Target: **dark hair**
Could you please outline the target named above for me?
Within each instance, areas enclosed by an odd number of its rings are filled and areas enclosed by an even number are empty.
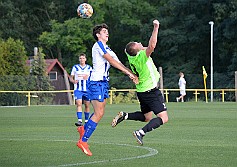
[[[126,45],[125,49],[126,53],[130,55],[131,56],[136,56],[137,52],[137,50],[133,48],[135,44],[135,42],[130,42]]]
[[[82,56],[86,57],[86,54],[85,53],[81,53],[81,55],[80,53],[78,57],[80,58]]]
[[[97,25],[93,28],[93,36],[96,41],[98,41],[98,37],[96,35],[97,33],[101,33],[99,32],[104,28],[108,30],[109,28],[105,23],[101,23],[103,24]]]

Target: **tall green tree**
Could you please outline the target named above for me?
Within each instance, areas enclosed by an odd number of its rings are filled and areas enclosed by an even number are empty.
[[[225,0],[227,1],[217,1],[217,2],[213,4],[215,23],[214,25],[215,29],[215,34],[214,38],[216,47],[215,45],[214,55],[216,60],[215,65],[217,64],[216,72],[220,72],[227,71],[232,72],[236,70],[237,68],[237,30],[236,32],[237,26],[237,1],[229,0]]]
[[[124,53],[124,49],[126,44],[131,41],[137,41],[142,42],[146,46],[148,41],[152,30],[152,22],[156,17],[157,7],[153,5],[146,1],[128,0],[122,0],[118,1],[114,0],[109,0],[111,1],[106,1],[105,6],[107,11],[105,15],[105,23],[108,24],[110,36],[109,43],[113,49],[116,51],[120,58],[124,63],[127,61],[126,55]]]
[[[152,29],[152,20],[157,18],[160,22],[160,30],[158,38],[158,44],[154,54],[154,61],[157,66],[162,66],[164,73],[170,73],[174,74],[181,70],[186,73],[200,73],[200,67],[204,65],[208,73],[210,70],[210,28],[209,21],[214,21],[214,71],[232,73],[236,69],[237,59],[236,42],[237,36],[236,29],[237,22],[236,13],[237,9],[236,0],[213,0],[209,1],[205,0],[147,0],[143,1],[133,0],[90,0],[86,1],[82,0],[73,0],[69,2],[68,0],[36,0],[32,1],[20,0],[5,0],[0,2],[0,37],[6,40],[10,37],[14,39],[20,39],[25,47],[28,55],[32,55],[34,46],[42,46],[48,58],[58,58],[68,70],[77,60],[77,56],[78,52],[86,52],[89,58],[91,48],[94,41],[91,35],[91,31],[94,25],[105,22],[110,28],[110,37],[109,44],[123,62],[126,63],[127,59],[124,50],[126,43],[132,40],[141,42],[146,46]],[[76,9],[79,3],[87,2],[93,6],[94,14],[90,19],[84,20],[77,16]],[[4,61],[0,56],[0,62]],[[112,69],[110,73],[115,73]]]
[[[74,18],[69,20],[68,20],[63,23],[59,23],[55,21],[51,21],[52,28],[51,32],[43,32],[39,39],[41,41],[42,45],[47,47],[46,48],[52,53],[51,57],[58,58],[60,62],[63,62],[63,57],[65,61],[68,57],[70,59],[73,54],[77,54],[82,52],[86,52],[91,48],[87,48],[88,44],[90,46],[93,40],[93,38],[91,32],[92,22],[88,19],[82,19]],[[56,49],[56,55],[53,55],[53,50]]]
[[[210,31],[208,21],[212,20],[211,5],[209,1],[203,0],[196,1],[184,0],[170,0],[166,5],[161,11],[160,15],[166,16],[161,18],[161,25],[159,39],[159,47],[160,53],[162,60],[160,65],[169,73],[177,73],[180,71],[186,71],[189,73],[197,73],[201,66],[210,63],[209,59],[206,59],[207,55],[209,55],[209,48],[210,43],[209,36]]]
[[[19,39],[23,41],[26,49],[30,54],[35,46],[39,46],[38,36],[44,31],[50,30],[49,24],[51,20],[56,20],[59,22],[63,22],[66,20],[76,16],[76,9],[79,1],[73,0],[70,1],[66,0],[36,0],[32,1],[22,0],[0,0],[0,36],[4,39],[11,37],[15,39]]]
[[[45,54],[43,54],[42,49],[41,47],[35,56],[33,60],[32,60],[30,73],[33,77],[35,82],[34,81],[35,87],[34,85],[34,90],[53,90],[53,87],[51,86],[49,78],[46,71],[46,65],[44,57],[45,57]]]
[[[27,77],[29,73],[29,69],[26,65],[27,56],[26,53],[24,45],[23,47],[23,42],[19,40],[15,40],[11,38],[9,38],[6,40],[0,39],[0,90],[27,90],[28,86],[27,79]],[[23,94],[9,93],[1,93],[0,96],[0,105],[16,105],[23,104],[26,99],[25,95]]]
[[[30,85],[34,87],[29,88],[32,90],[42,91],[49,90],[54,90],[54,87],[52,86],[51,85],[48,74],[47,74],[46,70],[46,66],[45,59],[44,60],[45,55],[42,51],[42,48],[39,49],[39,50],[32,61],[31,66],[31,70]],[[34,99],[34,103],[39,104],[51,104],[53,94],[49,93],[39,93],[37,99]]]
[[[18,40],[14,40],[13,38],[10,38],[6,40],[0,39],[0,65],[1,63],[0,70],[0,75],[25,75],[29,74],[29,70],[27,66],[26,65],[26,61],[28,57],[27,57],[26,53],[25,48],[22,41]]]

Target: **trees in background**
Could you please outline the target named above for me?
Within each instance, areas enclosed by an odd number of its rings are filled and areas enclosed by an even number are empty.
[[[29,70],[26,65],[26,61],[28,58],[25,48],[22,41],[18,40],[15,40],[11,37],[6,40],[4,40],[0,38],[0,75],[17,75],[21,76],[29,74]]]
[[[46,70],[44,60],[44,55],[41,48],[38,55],[34,56],[34,60],[32,60],[31,66],[27,66],[26,60],[29,58],[26,54],[25,48],[22,41],[10,38],[6,40],[0,39],[0,90],[22,91],[27,90],[53,90],[53,88],[50,84],[49,78],[47,74],[46,75]],[[9,93],[0,93],[0,106],[5,105],[18,105],[25,104],[27,100],[25,94]],[[36,104],[38,101],[40,104],[47,103],[52,99],[52,95],[46,94],[41,93],[37,99],[34,99]]]
[[[191,0],[147,0],[143,1],[139,0],[87,0],[94,7],[94,13],[91,19],[82,19],[77,16],[76,11],[78,4],[84,2],[83,0],[76,1],[58,0],[34,0],[34,2],[23,0],[5,0],[0,3],[0,37],[6,40],[10,37],[16,40],[20,39],[23,43],[26,49],[27,55],[32,55],[34,46],[43,47],[47,58],[58,58],[68,71],[77,60],[77,53],[86,52],[89,58],[91,53],[91,48],[94,42],[92,35],[92,29],[94,25],[104,22],[109,25],[110,37],[109,43],[116,52],[123,63],[127,64],[127,58],[124,52],[125,45],[130,41],[135,41],[142,42],[145,46],[149,39],[152,28],[152,20],[157,18],[161,22],[157,49],[153,54],[155,65],[163,67],[163,72],[167,74],[176,74],[180,71],[184,71],[187,74],[202,74],[201,66],[205,66],[208,73],[210,70],[210,28],[209,21],[214,21],[214,71],[220,73],[225,73],[233,79],[233,73],[237,68],[237,10],[237,2],[232,0],[199,0],[195,1]],[[173,82],[167,82],[167,87],[175,87]],[[200,82],[194,78],[192,86]],[[111,70],[112,74],[118,75],[117,71]],[[234,82],[231,78],[230,83]]]
[[[29,68],[26,65],[27,56],[26,53],[25,48],[22,41],[11,38],[4,40],[0,38],[0,89],[3,90],[27,90],[28,86],[28,84],[27,80],[25,76],[28,76],[29,72]],[[27,99],[23,95],[17,94],[13,94],[15,93],[9,94],[1,93],[0,96],[0,105],[10,105],[18,103],[23,99]]]
[[[60,62],[64,63],[64,65],[70,65],[70,69],[72,65],[72,63],[78,62],[78,55],[81,53],[86,53],[90,51],[90,47],[93,43],[93,39],[91,31],[91,27],[93,27],[92,23],[91,21],[86,19],[80,20],[76,18],[74,18],[61,23],[60,23],[54,20],[51,23],[52,30],[49,32],[44,32],[39,36],[39,40],[43,47],[44,46],[49,52],[51,57],[56,58],[58,58]],[[90,60],[90,56],[88,56],[89,58]]]

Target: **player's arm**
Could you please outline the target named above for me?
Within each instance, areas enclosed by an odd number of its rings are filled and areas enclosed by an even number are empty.
[[[74,75],[70,75],[69,78],[70,82],[72,82],[74,84],[78,83],[78,81],[74,79],[76,77]]]
[[[103,57],[114,67],[118,69],[124,73],[129,76],[129,75],[133,75],[132,74],[131,70],[130,70],[124,66],[121,62],[119,62],[112,57],[109,53],[105,53]]]
[[[74,75],[70,75],[69,78],[70,82],[74,83]]]
[[[136,75],[132,73],[132,71],[128,68],[124,66],[121,62],[119,62],[112,57],[109,53],[105,53],[103,57],[114,67],[118,69],[124,73],[125,74],[129,76],[130,78],[130,80],[131,78],[136,85],[138,83],[138,79]]]
[[[154,20],[153,22],[154,28],[153,26],[153,31],[149,41],[148,47],[146,49],[146,54],[148,58],[150,55],[151,55],[155,48],[157,43],[157,39],[159,26],[159,22],[158,20]]]

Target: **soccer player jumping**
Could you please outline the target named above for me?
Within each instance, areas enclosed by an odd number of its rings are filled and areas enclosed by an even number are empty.
[[[141,112],[139,111],[131,113],[127,113],[122,111],[118,113],[118,114],[112,121],[111,125],[114,127],[119,123],[125,120],[133,120],[137,121],[148,122],[144,127],[140,129],[133,132],[133,136],[134,136],[139,144],[143,146],[143,138],[147,132],[149,132],[159,127],[168,121],[168,117],[166,105],[164,104],[164,100],[160,90],[159,90],[157,85],[159,81],[160,75],[151,57],[150,57],[156,46],[159,26],[159,21],[154,19],[153,24],[153,31],[149,41],[148,47],[144,47],[141,43],[137,42],[130,42],[126,45],[125,52],[128,58],[130,66],[134,74],[138,76],[139,83],[136,86],[137,96],[139,100]],[[155,118],[152,117],[152,112],[158,117]]]
[[[78,131],[80,134],[80,138],[77,144],[77,146],[87,155],[92,157],[92,153],[89,148],[88,140],[95,131],[98,124],[102,118],[104,114],[105,110],[106,100],[109,96],[109,69],[111,65],[116,68],[123,72],[124,74],[128,75],[131,80],[136,84],[138,81],[137,76],[133,74],[131,70],[124,66],[120,61],[115,53],[108,47],[107,43],[109,36],[108,26],[105,24],[101,24],[93,27],[93,36],[97,42],[93,45],[92,50],[92,55],[93,69],[90,76],[89,80],[90,80],[88,87],[89,91],[89,95],[94,111],[87,123],[83,126],[79,127]]]

